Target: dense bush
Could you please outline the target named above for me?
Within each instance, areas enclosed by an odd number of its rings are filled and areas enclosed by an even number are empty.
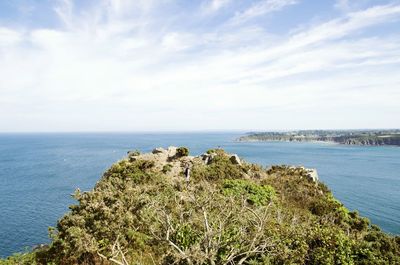
[[[229,156],[225,155],[224,150],[217,149],[217,150],[209,165],[199,164],[193,168],[193,172],[192,174],[194,179],[199,180],[218,181],[222,181],[225,179],[239,179],[243,177],[245,172],[245,168],[237,164],[232,163]]]

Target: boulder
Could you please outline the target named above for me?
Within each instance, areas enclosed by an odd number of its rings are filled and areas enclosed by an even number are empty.
[[[230,161],[234,164],[241,165],[241,161],[238,155],[237,154],[233,154],[232,156],[231,154]]]
[[[173,146],[169,146],[171,147],[168,147],[167,152],[169,158],[172,158],[176,156],[177,151],[177,147]]]

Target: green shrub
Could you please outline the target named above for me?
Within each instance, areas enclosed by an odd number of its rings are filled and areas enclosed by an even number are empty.
[[[346,209],[342,203],[341,203],[336,199],[335,199],[331,193],[330,193],[325,196],[320,198],[312,203],[310,207],[310,210],[313,214],[321,216],[331,213],[335,212],[339,214],[341,218],[346,219],[347,219],[349,213],[348,209]]]
[[[111,166],[111,168],[107,170],[104,174],[103,178],[108,180],[108,182],[104,181],[97,185],[113,185],[117,187],[123,184],[124,181],[132,181],[136,183],[142,183],[147,181],[155,174],[151,171],[155,164],[154,161],[142,160],[138,160],[131,162],[125,161],[127,160],[123,160]]]
[[[311,237],[309,243],[309,254],[308,258],[309,262],[308,264],[324,264],[329,265],[342,264],[351,265],[355,264],[353,257],[353,251],[352,247],[354,243],[344,232],[336,228],[324,227],[316,227],[312,232]]]
[[[218,151],[211,161],[209,165],[195,165],[192,170],[192,177],[198,180],[202,179],[210,181],[222,180],[227,179],[239,179],[243,177],[245,172],[245,169],[239,165],[232,163],[227,155],[222,151]]]
[[[271,201],[275,195],[275,191],[273,187],[266,185],[259,185],[251,181],[245,180],[225,180],[223,184],[223,194],[230,196],[243,196],[246,200],[249,203],[257,206],[264,205]]]
[[[176,231],[172,236],[172,240],[179,246],[183,249],[185,250],[198,243],[201,238],[201,236],[200,231],[191,227],[189,224],[184,224],[179,227],[178,227]]]
[[[214,154],[212,153],[218,154],[219,153],[220,155],[221,152],[225,152],[221,149],[210,149],[205,152],[208,154]]]
[[[176,152],[176,156],[179,157],[188,156],[189,154],[189,149],[186,147],[180,147],[178,148],[177,148]]]

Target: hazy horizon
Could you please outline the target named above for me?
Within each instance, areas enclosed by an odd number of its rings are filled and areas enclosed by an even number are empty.
[[[296,128],[292,129],[264,129],[258,130],[254,129],[222,129],[193,130],[156,130],[150,131],[152,130],[120,131],[62,131],[18,131],[0,132],[0,134],[170,134],[201,133],[241,133],[264,132],[279,132],[302,131],[319,131],[317,130],[326,131],[376,131],[383,130],[381,131],[394,130],[400,130],[400,128],[349,128],[335,129],[329,128],[323,129],[319,128],[309,129],[303,129]]]
[[[279,131],[313,129],[383,129],[400,128],[400,0],[333,0],[321,1],[299,0],[253,0],[249,1],[217,0],[184,1],[164,0],[111,0],[89,1],[66,0],[50,1],[17,0],[0,2],[0,133],[91,132],[170,132]]]

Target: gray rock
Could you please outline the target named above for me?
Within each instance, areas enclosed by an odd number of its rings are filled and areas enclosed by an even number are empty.
[[[169,146],[171,147],[168,147],[167,151],[169,159],[170,158],[175,157],[176,155],[177,149],[178,148],[174,146]]]
[[[137,157],[135,156],[129,156],[128,158],[129,162],[133,162],[137,160]]]
[[[309,179],[316,183],[318,183],[319,179],[319,177],[318,173],[316,169],[307,169],[308,175],[307,175]]]
[[[168,151],[164,149],[165,148],[159,147],[154,149],[153,149],[152,153],[155,154],[161,153],[165,153]]]
[[[233,154],[230,158],[230,161],[234,164],[241,165],[241,161],[237,154]]]
[[[209,154],[207,153],[203,153],[205,154],[200,155],[201,159],[203,160],[206,165],[209,165],[210,164],[217,154],[213,153]]]

